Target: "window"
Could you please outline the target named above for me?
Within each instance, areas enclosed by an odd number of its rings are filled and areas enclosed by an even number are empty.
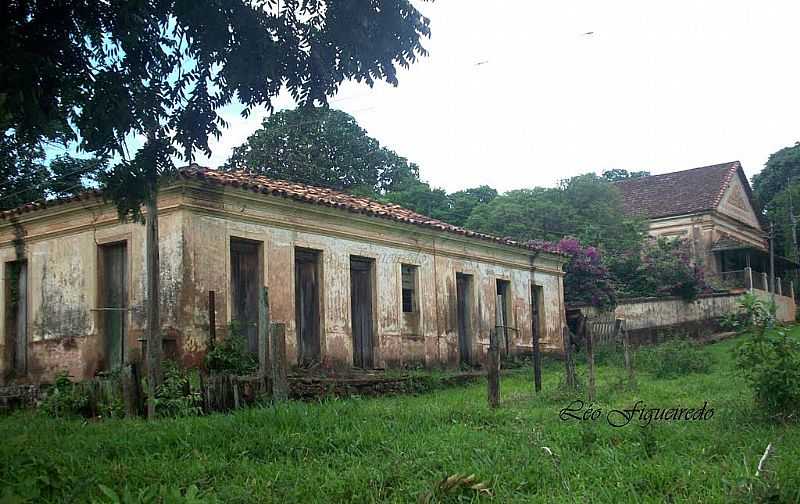
[[[416,301],[416,287],[417,267],[412,265],[406,265],[401,265],[402,289],[402,309],[404,313],[412,313],[417,311]]]

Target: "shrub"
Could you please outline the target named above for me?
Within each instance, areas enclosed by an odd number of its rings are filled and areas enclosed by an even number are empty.
[[[740,302],[740,309],[745,326],[750,332],[735,349],[738,368],[753,390],[756,403],[774,418],[782,420],[796,419],[797,412],[800,408],[800,342],[785,327],[776,327],[773,307],[751,296],[744,296]]]
[[[253,372],[258,366],[257,356],[246,349],[246,343],[244,338],[241,333],[238,323],[234,321],[230,323],[226,337],[212,348],[208,352],[205,359],[206,368],[211,371],[222,372],[243,375]]]
[[[189,378],[185,371],[172,361],[165,361],[163,383],[156,390],[156,411],[158,416],[167,417],[176,417],[195,416],[201,413],[201,398],[199,392],[193,391],[190,385]]]
[[[710,355],[704,351],[698,343],[682,338],[676,338],[653,347],[639,349],[636,359],[644,369],[649,371],[659,378],[668,378],[686,375],[692,373],[710,373],[712,363]]]
[[[40,409],[49,415],[55,417],[78,416],[87,414],[89,406],[89,396],[87,392],[81,385],[72,382],[67,372],[61,372],[56,377],[54,385],[49,391],[47,395],[40,405]]]

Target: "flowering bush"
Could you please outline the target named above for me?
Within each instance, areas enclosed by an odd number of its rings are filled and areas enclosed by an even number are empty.
[[[667,295],[678,296],[687,301],[693,301],[702,293],[710,290],[704,279],[704,270],[690,260],[689,245],[686,240],[666,240],[662,238],[646,244],[643,250],[641,264],[638,271],[640,284],[645,290],[645,295]]]
[[[564,279],[565,299],[568,304],[580,304],[587,303],[600,308],[613,308],[616,304],[616,297],[608,269],[603,264],[600,252],[595,246],[582,246],[577,238],[567,237],[555,243],[537,240],[530,243],[543,250],[563,253],[569,256],[570,260],[565,267],[566,274]]]

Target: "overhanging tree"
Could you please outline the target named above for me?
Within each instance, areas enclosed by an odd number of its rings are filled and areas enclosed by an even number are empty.
[[[371,85],[379,79],[397,85],[397,67],[407,67],[425,52],[421,40],[430,34],[428,20],[407,0],[374,0],[367,2],[350,2],[283,0],[222,0],[212,3],[189,0],[148,0],[137,2],[99,2],[80,0],[53,2],[10,0],[0,7],[0,128],[35,146],[45,139],[76,140],[84,151],[120,160],[103,180],[107,195],[115,200],[121,217],[141,220],[144,205],[147,234],[148,416],[155,415],[155,390],[160,381],[160,350],[157,203],[158,182],[175,170],[174,158],[190,163],[198,152],[210,155],[209,136],[219,137],[226,124],[216,111],[238,99],[243,105],[245,116],[258,104],[271,109],[273,99],[285,88],[300,105],[325,103],[343,81],[351,79]],[[144,143],[137,153],[128,151],[132,138]]]

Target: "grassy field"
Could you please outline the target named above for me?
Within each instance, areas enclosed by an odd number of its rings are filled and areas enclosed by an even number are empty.
[[[79,420],[55,420],[30,412],[0,418],[0,502],[115,502],[102,492],[102,484],[121,496],[127,491],[136,503],[142,492],[195,493],[201,501],[238,502],[417,502],[420,498],[446,502],[751,502],[767,499],[771,502],[800,502],[800,427],[768,424],[753,407],[750,393],[736,374],[731,353],[735,340],[706,347],[713,358],[712,372],[658,381],[642,369],[638,374],[639,390],[630,393],[620,384],[625,371],[615,366],[600,365],[596,406],[604,411],[627,408],[639,400],[652,407],[711,408],[714,416],[706,421],[654,422],[643,428],[634,420],[624,427],[610,427],[604,414],[596,421],[559,420],[559,412],[573,400],[557,391],[563,368],[556,362],[546,364],[543,395],[534,397],[530,369],[517,370],[502,379],[502,406],[495,411],[487,408],[485,383],[416,396],[340,400],[242,410],[234,414],[161,421],[114,420],[87,423]],[[469,490],[443,497],[434,491],[439,480],[454,473],[474,474],[490,488],[491,496]],[[768,472],[756,479],[753,472],[769,442],[777,445],[766,465]],[[163,502],[183,502],[169,497]]]

